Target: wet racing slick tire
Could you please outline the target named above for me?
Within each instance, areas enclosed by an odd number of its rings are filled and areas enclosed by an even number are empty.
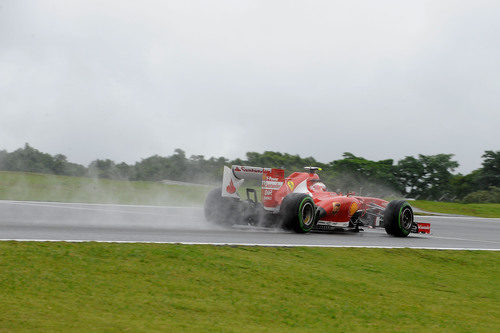
[[[222,188],[217,188],[210,191],[207,196],[205,201],[204,210],[204,214],[207,221],[215,223],[221,225],[226,226],[230,226],[236,222],[237,214],[236,213],[238,200],[236,199],[226,197],[222,197]]]
[[[316,207],[313,200],[309,195],[301,193],[290,193],[283,200],[280,207],[280,213],[282,221],[282,227],[288,230],[292,230],[298,233],[307,233],[313,228],[316,222]]]
[[[388,234],[397,237],[404,237],[408,236],[412,228],[414,216],[413,211],[409,203],[403,200],[394,200],[389,203],[385,209],[383,221],[384,221],[384,227],[387,233]]]

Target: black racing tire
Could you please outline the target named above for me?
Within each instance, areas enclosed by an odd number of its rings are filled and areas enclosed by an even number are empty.
[[[231,226],[235,221],[235,210],[238,200],[236,199],[226,197],[222,197],[222,188],[215,188],[208,193],[205,201],[204,210],[204,214],[207,221],[217,224],[225,226]]]
[[[409,203],[403,200],[394,200],[389,203],[385,209],[383,221],[384,221],[384,227],[387,234],[397,237],[406,237],[410,234],[414,220],[414,216],[413,211]]]
[[[280,214],[282,221],[282,227],[288,230],[292,230],[298,233],[307,233],[316,225],[316,207],[313,200],[309,195],[301,193],[290,193],[283,200],[280,207]]]

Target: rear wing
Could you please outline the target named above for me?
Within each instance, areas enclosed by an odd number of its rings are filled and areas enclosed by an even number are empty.
[[[238,191],[239,188],[245,179],[250,179],[261,180],[261,195],[262,203],[265,209],[273,210],[279,205],[275,193],[283,186],[285,179],[284,169],[243,166],[233,165],[231,168],[224,166],[222,190],[222,196],[227,197],[240,198]]]

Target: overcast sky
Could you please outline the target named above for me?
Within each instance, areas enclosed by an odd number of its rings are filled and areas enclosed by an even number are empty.
[[[154,154],[171,155],[176,147],[183,149],[189,155],[244,157],[246,152],[271,150],[314,157],[323,163],[338,159],[346,151],[375,160],[421,154],[454,153],[461,166],[458,171],[466,173],[480,166],[483,150],[500,150],[500,1],[271,1],[186,1],[12,1],[0,0],[0,149],[15,150],[27,143],[44,152],[65,154],[70,161],[86,164],[99,157],[132,163]]]

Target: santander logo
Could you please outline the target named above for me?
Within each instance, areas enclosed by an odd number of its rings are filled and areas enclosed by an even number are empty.
[[[236,191],[236,187],[234,185],[232,180],[231,180],[229,185],[226,187],[226,191],[231,194],[234,194]]]
[[[244,167],[241,167],[241,169],[237,168],[236,167],[235,171],[239,171],[255,173],[261,173],[263,172],[261,168]]]
[[[235,170],[236,171],[238,172],[242,170],[238,167],[236,167]]]

